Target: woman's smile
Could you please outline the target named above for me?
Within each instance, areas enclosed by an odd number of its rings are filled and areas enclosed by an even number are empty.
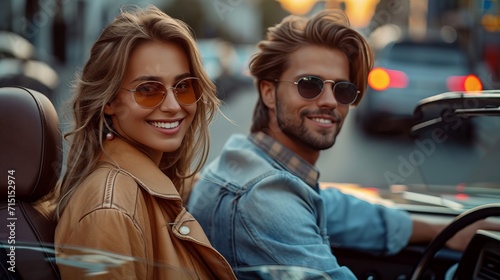
[[[179,131],[182,124],[183,119],[179,119],[181,120],[167,121],[147,121],[148,124],[158,131],[164,134],[170,135],[175,134]]]

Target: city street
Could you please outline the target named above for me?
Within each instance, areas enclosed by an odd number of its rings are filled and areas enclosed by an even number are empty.
[[[368,187],[386,188],[392,184],[426,183],[439,184],[457,184],[470,178],[475,172],[471,167],[471,163],[478,163],[484,154],[474,145],[462,145],[449,142],[436,143],[429,139],[414,140],[401,136],[375,136],[364,133],[355,122],[355,112],[356,108],[352,108],[334,147],[321,153],[317,166],[321,172],[320,180],[347,183],[356,183]],[[248,134],[253,110],[257,96],[255,89],[250,88],[234,94],[228,102],[224,104],[222,111],[232,122],[232,123],[219,114],[215,118],[210,128],[211,134],[211,148],[209,160],[214,158],[218,154],[228,137],[233,133],[239,133]]]
[[[426,1],[356,0],[157,0],[79,1],[2,0],[0,11],[0,102],[2,145],[0,164],[8,177],[3,182],[4,229],[0,233],[8,266],[0,270],[0,279],[27,279],[92,278],[165,278],[366,279],[477,279],[500,279],[500,227],[500,167],[500,0]],[[264,161],[257,150],[242,142],[217,160],[227,141],[235,134],[232,144],[248,136],[259,94],[253,80],[265,81],[261,89],[278,90],[279,121],[291,129],[281,131],[273,119],[258,123],[286,136],[270,133],[280,143],[294,149],[290,154],[271,145],[270,157]],[[349,111],[331,148],[317,152],[321,144],[305,140],[336,126],[328,111]],[[202,120],[216,97],[206,95],[212,80],[222,104],[208,125]],[[210,133],[210,148],[203,155],[198,144]],[[313,162],[320,175],[298,161],[296,155]],[[196,139],[201,124],[205,137]]]
[[[320,180],[330,182],[353,183],[367,187],[386,188],[390,185],[397,184],[448,184],[455,185],[472,179],[476,180],[485,164],[480,162],[488,151],[482,150],[475,145],[460,145],[446,141],[442,143],[435,143],[428,139],[411,139],[401,136],[379,136],[369,135],[362,131],[355,120],[355,107],[351,109],[335,145],[331,149],[323,151],[316,165],[320,171]],[[254,106],[257,99],[257,91],[252,87],[246,87],[242,90],[232,93],[230,98],[223,102],[221,113],[217,113],[210,127],[211,141],[211,146],[208,163],[216,157],[231,134],[235,133],[248,134]],[[63,131],[67,129],[67,119],[63,118],[62,108],[68,108],[64,103],[70,98],[69,83],[73,77],[75,69],[61,71],[61,84],[54,102],[59,114]]]

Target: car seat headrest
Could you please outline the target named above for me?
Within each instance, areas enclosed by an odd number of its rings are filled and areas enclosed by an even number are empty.
[[[15,185],[15,194],[14,199],[32,202],[46,195],[54,188],[61,173],[62,161],[62,139],[57,112],[49,99],[41,93],[31,89],[19,87],[2,87],[0,91],[0,170],[4,179],[0,181],[0,200],[6,201],[14,188],[10,186]],[[8,175],[16,179],[8,181]]]

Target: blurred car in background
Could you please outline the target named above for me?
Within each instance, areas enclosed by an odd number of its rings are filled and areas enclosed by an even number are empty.
[[[444,92],[455,91],[482,91],[482,82],[473,72],[472,64],[466,51],[457,43],[449,43],[435,39],[429,39],[418,41],[405,38],[386,45],[376,56],[375,67],[369,74],[366,94],[356,113],[356,118],[366,132],[391,133],[408,133],[413,121],[413,111],[416,105],[421,99]],[[468,138],[472,135],[473,129],[470,124],[464,124],[464,128]]]
[[[202,57],[204,66],[208,74],[217,86],[218,96],[220,99],[227,100],[233,94],[241,90],[253,86],[252,79],[249,73],[248,67],[250,58],[256,51],[256,47],[252,44],[248,45],[244,44],[233,44],[229,42],[218,39],[204,39],[197,41]]]
[[[7,31],[0,31],[0,87],[15,86],[22,86],[39,91],[48,97],[52,102],[55,98],[55,90],[59,83],[59,75],[50,65],[43,61],[37,59],[35,55],[35,46],[23,37],[17,34]]]

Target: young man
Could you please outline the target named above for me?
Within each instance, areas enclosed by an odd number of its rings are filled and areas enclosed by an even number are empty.
[[[330,148],[334,143],[348,113],[350,104],[359,104],[366,88],[367,76],[373,65],[373,55],[365,39],[350,27],[347,19],[341,11],[324,10],[310,19],[291,16],[269,30],[267,38],[259,44],[260,51],[250,63],[251,74],[255,77],[260,96],[254,112],[250,136],[234,135],[228,140],[220,156],[206,168],[191,194],[188,208],[201,224],[215,248],[230,262],[240,279],[247,278],[243,268],[267,265],[299,266],[327,272],[333,279],[356,279],[350,269],[339,265],[331,250],[332,245],[386,254],[396,253],[410,242],[430,241],[443,227],[413,221],[408,213],[368,203],[333,189],[319,190],[318,185],[319,172],[314,165],[322,150]],[[456,237],[447,244],[454,248],[472,235],[472,230]]]

